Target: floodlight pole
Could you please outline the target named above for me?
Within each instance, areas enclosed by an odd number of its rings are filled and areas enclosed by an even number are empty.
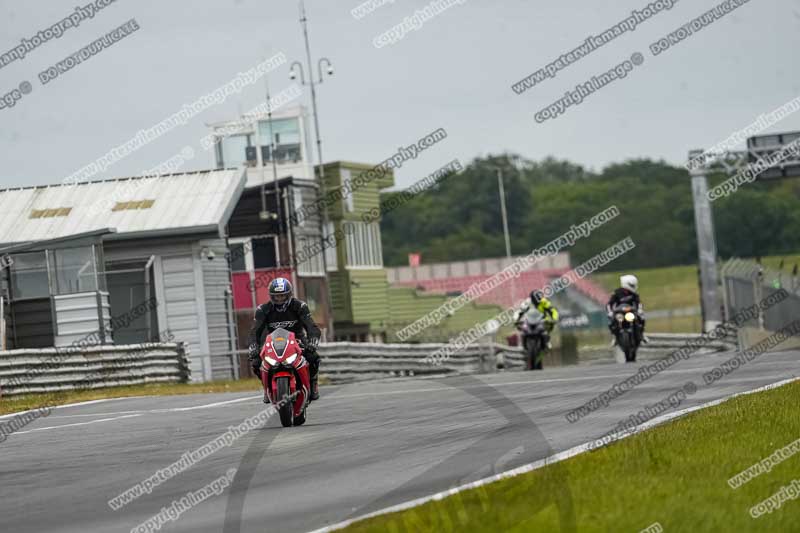
[[[326,181],[323,157],[316,92],[316,85],[324,82],[322,70],[323,64],[327,63],[329,76],[334,74],[330,60],[326,58],[320,58],[318,62],[319,79],[315,83],[308,31],[308,20],[305,9],[304,0],[299,1],[300,21],[303,32],[307,63],[310,76],[308,84],[311,90],[312,110],[314,121],[318,160],[318,194],[320,199],[327,198]],[[326,331],[329,340],[333,340],[334,332],[333,301],[333,293],[328,272],[326,245],[326,237],[325,233],[328,226],[328,209],[323,205],[319,213],[319,225],[322,260],[323,275],[327,289],[326,300],[326,312],[328,316]],[[290,67],[292,73],[291,80],[296,75],[294,71],[296,66],[300,73],[302,85],[306,85],[301,62],[295,60]]]

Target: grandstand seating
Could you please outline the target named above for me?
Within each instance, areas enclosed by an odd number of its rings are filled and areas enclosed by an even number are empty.
[[[481,295],[476,301],[484,304],[497,305],[507,308],[515,304],[513,296],[516,296],[517,302],[525,298],[533,288],[542,288],[552,280],[568,272],[568,269],[549,269],[547,270],[532,270],[521,273],[518,278],[508,281]],[[480,283],[489,279],[491,275],[474,275],[457,277],[400,282],[394,283],[395,287],[405,287],[421,289],[427,292],[436,294],[461,293],[465,292],[472,286]],[[586,279],[582,279],[575,276],[571,287],[603,306],[609,297],[607,291],[593,282]]]

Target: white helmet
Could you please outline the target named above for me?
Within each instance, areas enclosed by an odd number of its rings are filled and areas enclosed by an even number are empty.
[[[624,275],[620,277],[620,281],[621,287],[631,291],[635,293],[638,291],[638,280],[636,276],[632,275]]]

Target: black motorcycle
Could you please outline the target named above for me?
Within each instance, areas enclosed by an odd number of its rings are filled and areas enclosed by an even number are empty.
[[[636,362],[637,352],[642,341],[642,323],[641,318],[635,311],[633,306],[627,304],[623,304],[616,307],[612,310],[614,323],[614,330],[617,344],[624,354],[626,362]]]

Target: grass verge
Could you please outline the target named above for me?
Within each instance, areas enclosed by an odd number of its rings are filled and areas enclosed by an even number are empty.
[[[790,458],[735,490],[726,483],[731,477],[800,438],[800,383],[796,382],[777,389],[736,398],[602,448],[526,474],[494,483],[402,512],[378,517],[354,524],[345,530],[352,533],[422,531],[496,532],[560,531],[558,510],[554,504],[537,505],[541,501],[552,502],[555,495],[569,495],[573,505],[576,529],[581,532],[640,531],[658,522],[664,531],[719,532],[800,532],[800,499],[784,501],[781,508],[755,519],[750,516],[749,510],[797,478],[800,484],[800,453]]]
[[[244,379],[246,380],[218,381],[206,383],[179,384],[175,383],[163,383],[103,388],[88,390],[6,396],[0,401],[0,415],[17,412],[44,406],[54,406],[99,399],[104,399],[135,396],[157,396],[211,393],[240,392],[251,391],[258,394],[261,384],[255,379]]]
[[[262,391],[260,383],[254,378],[238,380],[231,380],[184,384],[174,383],[160,383],[115,387],[102,388],[87,390],[5,396],[0,401],[0,415],[8,414],[46,406],[55,406],[100,399],[106,399],[137,396],[159,396],[212,393],[251,392],[257,394]],[[324,376],[320,376],[319,385],[330,385],[330,380]]]

